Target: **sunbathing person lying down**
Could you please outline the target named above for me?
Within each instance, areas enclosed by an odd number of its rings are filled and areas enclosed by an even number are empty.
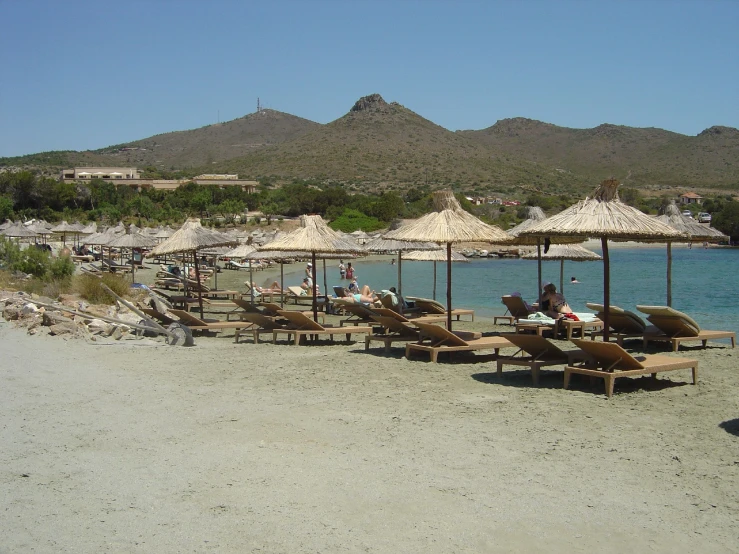
[[[372,304],[376,301],[379,301],[379,298],[374,291],[371,290],[368,285],[364,285],[360,292],[350,292],[346,299],[356,303]]]

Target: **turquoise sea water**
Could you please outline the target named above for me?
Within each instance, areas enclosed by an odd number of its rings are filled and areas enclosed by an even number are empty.
[[[736,286],[739,282],[739,249],[710,248],[675,246],[672,251],[672,307],[691,315],[703,328],[739,331],[739,302],[736,297]],[[505,313],[500,296],[517,291],[529,302],[535,302],[537,294],[537,263],[528,259],[472,259],[470,263],[453,264],[452,285],[452,306],[474,308],[482,317]],[[667,261],[666,247],[630,248],[609,248],[611,264],[611,303],[636,312],[636,304],[666,305],[666,283]],[[564,262],[564,294],[574,311],[588,311],[585,302],[603,302],[603,262]],[[353,261],[360,285],[367,284],[376,291],[397,285],[397,266],[370,257]],[[432,297],[433,263],[404,261],[402,267],[404,296]],[[542,279],[556,284],[559,290],[560,261],[543,262]],[[437,266],[437,299],[446,303],[446,264],[439,262]],[[338,272],[338,260],[326,261],[329,286],[341,284]],[[573,274],[581,283],[572,285],[568,283]],[[319,274],[318,281],[323,287],[323,276]]]

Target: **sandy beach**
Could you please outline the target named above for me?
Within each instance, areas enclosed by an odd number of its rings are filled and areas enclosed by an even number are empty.
[[[720,343],[676,355],[700,359],[699,385],[691,386],[689,370],[663,374],[656,383],[649,379],[619,380],[613,400],[605,398],[601,383],[574,382],[574,390],[562,390],[562,371],[544,371],[540,388],[532,387],[529,373],[510,367],[499,380],[490,356],[469,354],[437,364],[403,358],[401,348],[386,357],[379,348],[365,352],[363,343],[308,346],[234,344],[232,334],[196,340],[195,348],[171,347],[156,339],[87,340],[31,335],[0,319],[2,442],[2,552],[465,552],[739,552],[739,388],[736,381],[737,352]],[[504,331],[485,320],[459,328]]]

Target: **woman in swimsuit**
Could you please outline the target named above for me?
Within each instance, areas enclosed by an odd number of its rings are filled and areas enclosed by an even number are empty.
[[[545,306],[548,306],[545,313],[555,319],[562,317],[562,314],[573,313],[573,311],[562,294],[557,293],[555,284],[549,283],[544,287],[543,291],[542,301]]]

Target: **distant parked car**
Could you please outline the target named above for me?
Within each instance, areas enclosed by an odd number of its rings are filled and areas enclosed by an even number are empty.
[[[704,212],[700,212],[702,213],[699,213],[697,218],[699,223],[711,223],[712,218],[710,213]]]
[[[691,211],[686,209],[682,213],[683,216],[692,218],[693,216]]]

